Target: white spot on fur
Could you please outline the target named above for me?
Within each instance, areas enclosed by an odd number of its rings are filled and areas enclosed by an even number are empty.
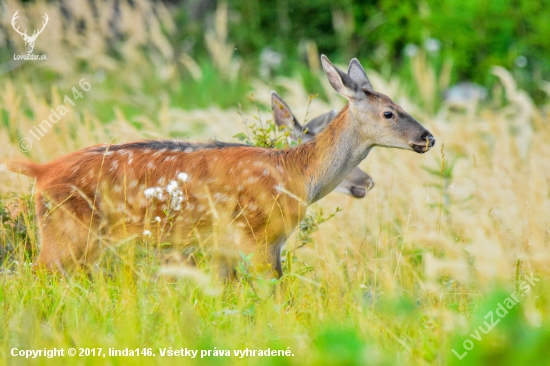
[[[193,149],[190,147],[189,147],[185,149],[184,150],[185,153],[189,153],[193,152]]]
[[[215,198],[216,202],[225,202],[229,200],[230,199],[229,196],[226,195],[221,193],[215,193],[214,196],[214,200]]]
[[[166,149],[162,149],[157,151],[151,156],[155,157],[159,156],[166,152],[168,150]]]
[[[166,180],[167,179],[163,176],[159,178],[158,183],[160,185],[164,185]]]
[[[113,190],[114,192],[119,193],[122,191],[122,186],[118,185],[114,185]]]
[[[109,168],[109,172],[115,172],[113,171],[117,170],[118,166],[118,161],[116,160],[114,160],[111,165],[110,170]]]
[[[138,181],[139,180],[135,179],[131,181],[129,187],[131,188],[135,188],[137,186],[138,182]]]

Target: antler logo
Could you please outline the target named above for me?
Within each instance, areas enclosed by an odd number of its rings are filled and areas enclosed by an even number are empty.
[[[47,24],[49,19],[47,14],[43,15],[45,20],[40,30],[35,30],[31,36],[27,35],[27,29],[23,32],[19,31],[19,26],[16,26],[16,21],[18,17],[18,11],[12,16],[12,23],[11,21],[12,26],[17,33],[21,35],[25,43],[25,47],[28,54],[31,54],[33,51],[37,37],[42,33]]]

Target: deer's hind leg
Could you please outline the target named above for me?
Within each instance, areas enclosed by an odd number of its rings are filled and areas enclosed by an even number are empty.
[[[65,199],[49,199],[46,195],[38,194],[37,201],[38,220],[41,236],[41,249],[36,265],[50,270],[63,272],[81,266],[86,267],[93,263],[99,258],[101,251],[100,219],[87,200],[75,194]]]

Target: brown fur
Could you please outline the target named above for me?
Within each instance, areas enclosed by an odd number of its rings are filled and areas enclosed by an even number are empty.
[[[36,204],[43,246],[37,264],[53,269],[66,268],[98,260],[102,245],[120,241],[130,237],[142,237],[144,231],[158,232],[160,241],[187,244],[196,242],[197,235],[204,245],[214,246],[214,242],[222,247],[216,251],[228,253],[256,253],[256,263],[267,265],[280,276],[279,250],[281,246],[305,213],[305,185],[301,178],[300,166],[311,157],[307,148],[293,153],[245,146],[203,149],[199,147],[190,152],[137,149],[130,144],[112,145],[99,145],[81,150],[42,165],[31,162],[13,161],[8,165],[11,170],[37,178],[36,191]],[[189,181],[179,184],[185,198],[181,210],[167,213],[170,201],[164,192],[165,200],[145,199],[144,190],[150,187],[164,187],[177,178],[179,173],[188,173]],[[229,224],[239,230],[226,229]],[[156,217],[162,218],[160,224],[155,221]],[[218,232],[212,227],[218,224]]]

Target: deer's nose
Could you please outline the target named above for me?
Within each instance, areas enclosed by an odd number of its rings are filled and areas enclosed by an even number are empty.
[[[427,132],[421,137],[421,140],[425,140],[424,141],[428,140],[429,142],[429,146],[432,147],[435,145],[435,141],[436,141],[434,137],[431,133]]]

